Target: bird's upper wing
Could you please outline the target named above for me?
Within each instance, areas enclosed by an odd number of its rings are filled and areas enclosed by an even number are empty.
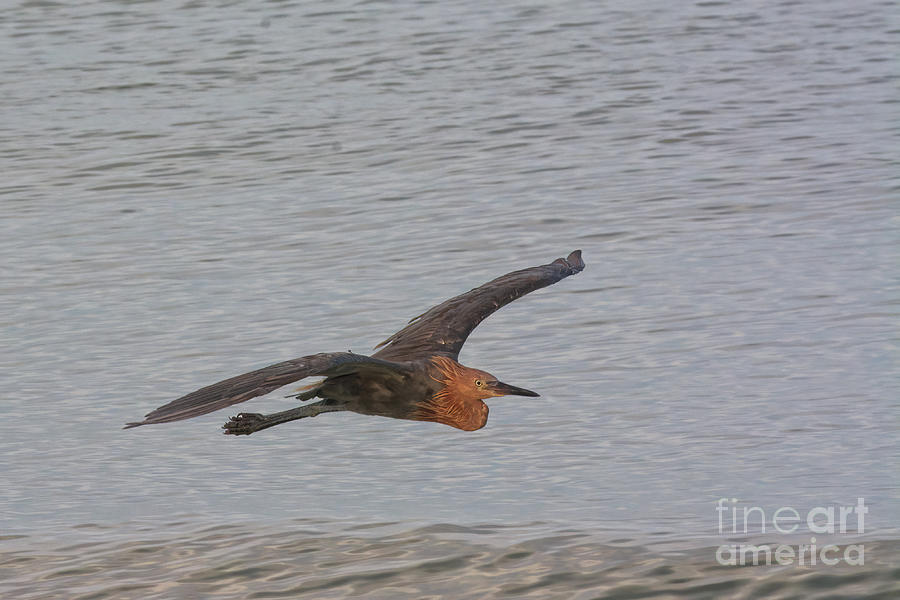
[[[156,409],[146,415],[144,421],[125,424],[125,429],[147,424],[177,421],[209,413],[268,393],[280,387],[309,376],[338,376],[368,370],[399,372],[408,370],[405,366],[379,359],[347,352],[349,353],[321,353],[274,364],[261,369],[230,378],[197,390]]]
[[[443,302],[410,321],[407,326],[377,346],[382,349],[372,356],[387,360],[411,360],[437,354],[456,359],[467,337],[481,321],[503,306],[528,293],[555,283],[582,270],[585,265],[582,259],[580,250],[575,250],[564,259],[560,258],[548,264],[511,272],[472,290]]]

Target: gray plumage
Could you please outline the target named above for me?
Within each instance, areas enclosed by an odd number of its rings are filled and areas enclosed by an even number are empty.
[[[464,342],[477,325],[494,312],[517,298],[579,272],[585,267],[579,249],[564,259],[560,258],[548,264],[511,272],[440,304],[411,320],[408,325],[377,346],[380,350],[370,357],[349,352],[315,354],[279,363],[227,379],[192,392],[148,413],[143,421],[127,423],[125,428],[182,420],[206,414],[268,393],[287,384],[312,376],[324,376],[325,380],[296,396],[304,401],[317,396],[323,401],[271,415],[241,413],[225,424],[226,434],[247,434],[291,420],[339,410],[404,419],[436,421],[467,430],[479,429],[487,420],[487,407],[480,399],[503,395],[538,396],[533,392],[502,383],[488,373],[462,366],[456,361]]]

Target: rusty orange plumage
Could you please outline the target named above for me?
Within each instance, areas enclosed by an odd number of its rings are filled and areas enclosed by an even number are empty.
[[[410,415],[413,420],[438,422],[468,431],[473,431],[485,426],[489,410],[483,399],[491,396],[484,392],[485,385],[492,377],[486,372],[466,367],[446,357],[436,356],[431,360],[434,372],[429,375],[442,386],[426,401],[420,404]]]
[[[348,352],[315,354],[279,363],[215,383],[179,398],[147,414],[143,421],[126,424],[125,428],[182,420],[205,414],[265,394],[290,383],[312,376],[323,376],[323,380],[298,389],[294,397],[304,401],[319,397],[319,401],[275,414],[239,413],[223,426],[226,434],[246,435],[286,422],[327,412],[344,411],[418,421],[432,421],[468,431],[481,429],[487,421],[489,410],[483,399],[504,395],[539,396],[535,392],[500,382],[490,373],[462,365],[457,360],[460,349],[472,330],[489,315],[515,299],[581,271],[585,267],[579,249],[548,264],[512,272],[437,305],[410,321],[408,325],[377,346],[375,355],[367,356]]]

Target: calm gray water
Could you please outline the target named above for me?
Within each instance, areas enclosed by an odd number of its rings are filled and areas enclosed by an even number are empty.
[[[893,597],[900,589],[900,490],[898,306],[900,131],[897,49],[900,13],[893,2],[559,2],[550,6],[478,2],[179,2],[21,2],[3,19],[0,41],[0,257],[0,390],[0,596],[22,598],[336,598]],[[550,261],[578,247],[584,251],[586,271],[512,304],[478,327],[460,360],[542,393],[541,399],[495,398],[487,427],[471,434],[438,425],[334,414],[235,439],[219,434],[229,410],[185,422],[123,431],[121,425],[190,390],[247,370],[318,351],[366,351],[429,306],[510,270]],[[817,535],[819,544],[865,545],[865,565],[722,566],[716,549],[737,542],[808,544],[814,531],[805,523],[792,536],[771,530],[774,510],[856,505],[862,497],[868,510],[863,528]],[[770,528],[720,532],[717,501],[726,507],[762,509]],[[240,407],[261,412],[285,409],[290,402],[275,394]]]

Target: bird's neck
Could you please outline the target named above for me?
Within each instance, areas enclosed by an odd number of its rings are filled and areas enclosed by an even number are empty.
[[[470,379],[467,368],[456,361],[446,357],[436,356],[431,361],[432,370],[429,374],[439,385],[437,391],[417,410],[417,418],[421,420],[434,421],[469,431],[479,429],[487,422],[488,406],[478,398],[473,396],[466,383]]]
[[[443,386],[457,386],[465,379],[468,368],[451,358],[442,356],[433,356],[430,361],[429,376]]]

